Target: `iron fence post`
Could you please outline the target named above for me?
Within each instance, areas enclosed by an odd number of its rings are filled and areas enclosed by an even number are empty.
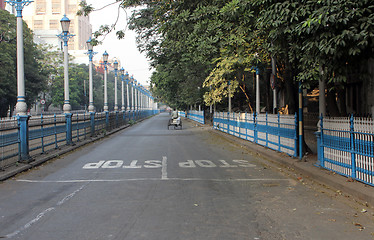
[[[106,129],[108,132],[109,128],[109,112],[107,111],[105,111],[105,117],[106,121],[105,119]]]
[[[55,149],[59,148],[58,147],[57,138],[57,125],[56,114],[54,114],[54,129],[55,143]]]
[[[29,162],[31,158],[30,159],[29,150],[29,127],[28,122],[30,117],[26,115],[17,115],[17,119],[19,127],[19,131],[20,145],[19,144],[20,160],[22,162]]]
[[[321,167],[325,167],[324,156],[324,138],[323,129],[324,131],[323,126],[323,114],[321,114],[320,119],[320,127],[321,131],[320,132],[320,145],[319,149],[320,157],[320,163]]]
[[[67,145],[72,145],[72,115],[74,114],[70,113],[65,113],[66,129],[66,141]]]
[[[76,130],[77,134],[76,132],[77,136],[77,142],[79,142],[80,141],[79,136],[79,114],[75,115],[77,116]]]
[[[298,136],[295,134],[297,134],[298,120],[297,114],[299,113],[295,113],[294,117],[295,121],[294,122],[295,126],[294,133],[295,131],[294,142],[295,140],[294,150],[295,152],[294,157],[297,157],[298,153],[297,148],[298,150]]]
[[[278,127],[278,151],[281,151],[281,138],[280,134],[281,136],[280,131],[280,115],[279,111],[277,115]]]
[[[91,136],[92,138],[95,134],[95,112],[90,112],[90,118],[91,132]]]
[[[117,110],[115,113],[115,126],[117,129],[119,125],[118,122],[118,116],[119,112]]]
[[[350,117],[350,142],[351,160],[351,176],[354,180],[356,177],[356,167],[355,150],[355,146],[354,129],[354,120],[353,113]]]
[[[266,147],[268,147],[268,114],[266,111],[266,117],[265,115],[266,119]]]
[[[257,113],[255,112],[253,113],[254,129],[254,142],[257,143],[258,143],[257,128]]]
[[[43,119],[43,114],[41,114],[41,143],[42,147],[41,145],[42,149],[42,153],[44,153],[44,134]]]
[[[320,150],[321,146],[321,132],[316,132],[314,133],[317,139],[317,161],[316,166],[321,167],[321,148]]]

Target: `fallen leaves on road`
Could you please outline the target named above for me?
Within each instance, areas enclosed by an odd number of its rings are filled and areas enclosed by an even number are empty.
[[[360,231],[364,230],[366,228],[364,227],[359,223],[354,223],[354,226],[357,226]]]

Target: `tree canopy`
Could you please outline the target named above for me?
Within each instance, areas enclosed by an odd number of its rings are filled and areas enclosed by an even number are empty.
[[[6,116],[9,107],[12,111],[17,101],[17,73],[16,44],[17,40],[16,35],[16,17],[4,10],[0,10],[0,69],[1,67],[0,76],[0,116]],[[23,31],[24,43],[24,63],[26,94],[26,101],[29,107],[34,102],[40,92],[46,84],[48,73],[41,67],[40,60],[44,57],[38,49],[36,45],[33,41],[33,34],[24,21]]]
[[[328,83],[328,95],[332,101],[332,105],[336,103],[339,90],[344,88],[348,78],[354,74],[362,71],[368,60],[372,56],[374,44],[374,3],[369,0],[250,0],[185,0],[179,1],[161,0],[157,1],[147,0],[120,0],[122,8],[135,8],[129,22],[129,27],[138,33],[138,47],[151,61],[155,71],[151,79],[153,93],[161,100],[173,107],[184,108],[192,104],[205,102],[205,104],[224,102],[228,94],[229,81],[232,94],[245,96],[249,109],[253,103],[253,71],[260,68],[262,83],[268,92],[271,64],[271,58],[275,59],[277,70],[277,87],[283,94],[291,113],[296,110],[296,94],[299,81],[306,88],[314,88],[320,78]],[[366,75],[357,73],[358,78]],[[263,106],[266,100],[261,99]]]

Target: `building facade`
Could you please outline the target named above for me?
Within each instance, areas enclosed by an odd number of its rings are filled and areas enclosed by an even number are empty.
[[[33,0],[35,1],[23,9],[23,19],[34,32],[35,36],[35,41],[39,43],[45,43],[50,44],[61,49],[62,44],[61,40],[58,39],[57,34],[61,33],[61,28],[60,21],[65,14],[71,20],[69,32],[76,36],[69,40],[69,50],[87,50],[86,42],[92,34],[92,27],[89,21],[89,16],[77,16],[76,14],[81,0]]]

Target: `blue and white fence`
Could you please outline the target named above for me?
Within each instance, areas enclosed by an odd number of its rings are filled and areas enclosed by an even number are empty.
[[[288,115],[262,114],[258,115],[247,113],[239,113],[217,112],[214,113],[213,128],[227,133],[256,143],[278,151],[286,153],[292,156],[297,156],[297,120],[296,115]]]
[[[186,117],[186,112],[182,111],[178,111],[178,115],[182,117]]]
[[[190,110],[188,111],[187,112],[187,118],[200,123],[203,124],[205,124],[204,111]]]
[[[143,111],[125,112],[103,112],[92,114],[88,113],[78,114],[74,114],[71,118],[71,127],[69,135],[66,115],[32,116],[28,121],[28,128],[26,134],[28,136],[26,144],[22,142],[21,134],[23,134],[20,125],[20,121],[16,118],[0,121],[0,169],[13,165],[18,161],[26,159],[21,159],[22,147],[27,147],[26,152],[32,157],[60,147],[68,144],[68,135],[71,136],[71,142],[78,142],[90,137],[106,133],[106,132],[122,126],[126,124],[131,120],[139,120],[159,113],[159,110],[141,110]]]
[[[320,121],[321,130],[318,134],[318,162],[321,167],[331,170],[340,174],[363,182],[370,185],[374,186],[374,122],[372,118],[357,118],[351,117],[349,118],[321,118]]]

